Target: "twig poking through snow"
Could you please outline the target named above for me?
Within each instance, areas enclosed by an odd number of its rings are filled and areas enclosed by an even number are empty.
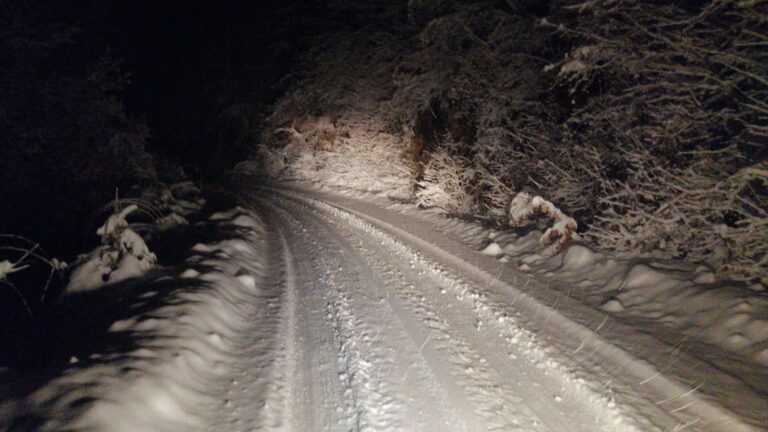
[[[427,344],[431,338],[431,334],[429,334],[425,341],[423,343],[419,348],[418,350],[420,353]]]

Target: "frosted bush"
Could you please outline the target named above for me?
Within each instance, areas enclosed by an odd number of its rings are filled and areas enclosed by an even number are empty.
[[[690,167],[666,167],[647,151],[635,150],[630,156],[632,177],[623,187],[599,200],[605,210],[599,213],[593,226],[587,235],[606,248],[652,252],[706,262],[720,273],[736,279],[754,280],[768,285],[768,239],[765,234],[768,223],[768,205],[757,191],[768,186],[768,162],[739,169],[732,168],[737,163],[722,154],[720,162],[706,156]]]
[[[86,291],[97,289],[106,283],[114,283],[133,277],[142,275],[156,263],[156,257],[149,249],[141,236],[129,228],[129,224],[126,220],[127,216],[139,208],[135,205],[130,205],[125,208],[110,215],[102,226],[98,228],[97,233],[101,238],[102,245],[83,257],[83,262],[73,270],[66,288],[67,293]]]
[[[468,162],[462,158],[449,155],[446,151],[439,151],[432,154],[424,170],[422,179],[417,182],[418,188],[415,194],[416,203],[421,206],[428,207],[436,207],[451,213],[470,213],[474,208],[474,197],[469,193],[472,185],[472,173],[468,166]]]
[[[276,130],[275,135],[282,136],[284,147],[272,148],[263,147],[260,151],[267,172],[279,177],[318,182],[339,187],[370,191],[386,192],[407,197],[413,174],[401,157],[403,150],[399,140],[393,136],[380,130],[384,127],[376,121],[350,117],[342,118],[336,121],[346,126],[336,126],[326,117],[305,117],[296,120],[294,125]]]

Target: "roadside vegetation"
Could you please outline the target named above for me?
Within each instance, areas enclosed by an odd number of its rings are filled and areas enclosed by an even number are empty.
[[[768,121],[768,3],[761,1],[717,0],[681,3],[630,1],[473,2],[413,0],[400,9],[381,3],[368,3],[364,11],[337,2],[338,7],[377,17],[370,25],[320,35],[295,70],[295,84],[276,104],[257,151],[266,171],[278,177],[317,181],[332,185],[385,192],[454,214],[472,215],[505,224],[511,201],[520,193],[539,195],[578,222],[578,233],[600,249],[705,263],[721,277],[743,281],[756,288],[768,282],[768,148],[766,144]]]

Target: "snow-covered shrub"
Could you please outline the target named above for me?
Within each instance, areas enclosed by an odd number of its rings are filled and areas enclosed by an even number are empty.
[[[416,204],[426,207],[437,207],[449,213],[471,213],[475,208],[474,198],[471,193],[473,172],[468,168],[469,162],[457,156],[453,156],[442,150],[432,154],[423,172],[423,178],[418,181],[418,189],[415,193]]]
[[[760,154],[765,147],[765,119],[768,112],[768,82],[764,78],[768,52],[754,47],[764,45],[768,22],[768,3],[743,1],[703,1],[700,6],[684,8],[674,4],[635,1],[613,2],[565,2],[576,20],[562,16],[565,22],[542,21],[542,26],[553,29],[560,37],[573,41],[573,48],[562,58],[558,69],[550,68],[556,86],[566,89],[574,109],[566,123],[574,141],[613,147],[613,151],[602,151],[602,164],[611,172],[598,182],[594,219],[586,234],[607,249],[650,253],[707,262],[726,277],[766,282],[765,241],[757,233],[764,229],[768,215],[765,204],[768,199]]]
[[[420,177],[416,182],[417,186],[414,195],[416,204],[427,207],[438,207],[449,213],[476,214],[484,216],[499,217],[505,214],[512,190],[497,174],[506,170],[502,163],[484,163],[477,154],[471,160],[455,153],[459,145],[448,143],[441,148],[431,153]],[[496,173],[489,171],[495,168],[499,169]]]
[[[296,156],[289,168],[290,176],[294,178],[321,182],[325,184],[341,187],[369,191],[382,191],[401,196],[407,196],[411,177],[411,170],[397,157],[392,157],[393,153],[397,154],[400,149],[385,143],[372,144],[363,147],[350,144],[343,144],[336,147],[335,151],[305,151]]]
[[[72,271],[66,292],[75,292],[95,289],[103,285],[142,275],[156,263],[157,259],[147,246],[145,239],[152,240],[156,235],[173,228],[189,224],[187,217],[201,210],[205,202],[198,187],[190,181],[182,181],[169,186],[159,182],[143,187],[137,187],[132,190],[133,197],[116,197],[110,204],[102,208],[99,215],[111,210],[104,223],[95,232],[101,239],[101,245],[89,253],[81,256],[77,267]],[[128,223],[128,215],[134,217],[133,222]]]
[[[401,156],[403,151],[402,144],[394,136],[383,131],[383,126],[375,119],[365,119],[349,117],[342,117],[338,121],[342,126],[336,126],[326,117],[306,117],[298,119],[299,125],[279,129],[274,132],[287,142],[282,148],[262,149],[262,162],[267,166],[266,171],[288,178],[321,182],[330,185],[369,191],[384,191],[403,196],[407,195],[412,175]]]
[[[499,171],[508,173],[507,169],[497,171],[493,171],[493,167],[488,168],[481,165],[476,167],[475,171],[477,196],[479,211],[483,216],[489,216],[497,220],[502,218],[506,212],[506,207],[509,202],[509,197],[513,194],[512,185],[505,182],[505,176],[499,174]]]
[[[133,277],[142,275],[154,265],[157,257],[151,252],[142,238],[129,227],[126,217],[138,209],[138,205],[132,204],[112,214],[96,232],[101,238],[101,245],[90,253],[85,256],[83,262],[73,270],[65,292],[71,293],[96,289],[107,283],[115,283]]]
[[[737,163],[722,152],[720,160],[706,156],[693,165],[680,167],[666,166],[648,152],[638,150],[629,156],[631,177],[611,194],[600,198],[600,205],[606,209],[598,214],[592,228],[586,235],[605,247],[621,250],[643,251],[706,262],[721,273],[735,279],[754,280],[767,284],[768,264],[768,239],[765,234],[768,223],[768,205],[760,191],[768,186],[768,166],[767,162],[739,169]]]
[[[550,202],[539,196],[532,196],[525,192],[520,192],[515,196],[510,204],[509,211],[509,224],[514,227],[519,227],[524,225],[529,222],[538,214],[544,215],[553,222],[553,225],[547,229],[540,239],[540,245],[554,244],[554,251],[561,251],[572,239],[578,227],[577,222],[571,217],[566,215],[559,209]]]
[[[397,130],[393,129],[387,101],[392,90],[391,74],[398,56],[398,46],[389,34],[382,32],[367,33],[344,33],[329,35],[319,39],[315,48],[306,58],[301,67],[301,88],[288,93],[277,103],[261,138],[262,144],[257,155],[263,164],[265,173],[280,177],[323,182],[331,185],[373,191],[385,191],[403,196],[408,196],[413,176],[402,157],[406,147]],[[365,52],[365,58],[358,57]]]

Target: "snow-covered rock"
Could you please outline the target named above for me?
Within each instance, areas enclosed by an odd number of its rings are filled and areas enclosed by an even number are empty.
[[[485,255],[495,256],[499,256],[504,254],[504,252],[500,246],[497,243],[493,242],[480,252]]]

